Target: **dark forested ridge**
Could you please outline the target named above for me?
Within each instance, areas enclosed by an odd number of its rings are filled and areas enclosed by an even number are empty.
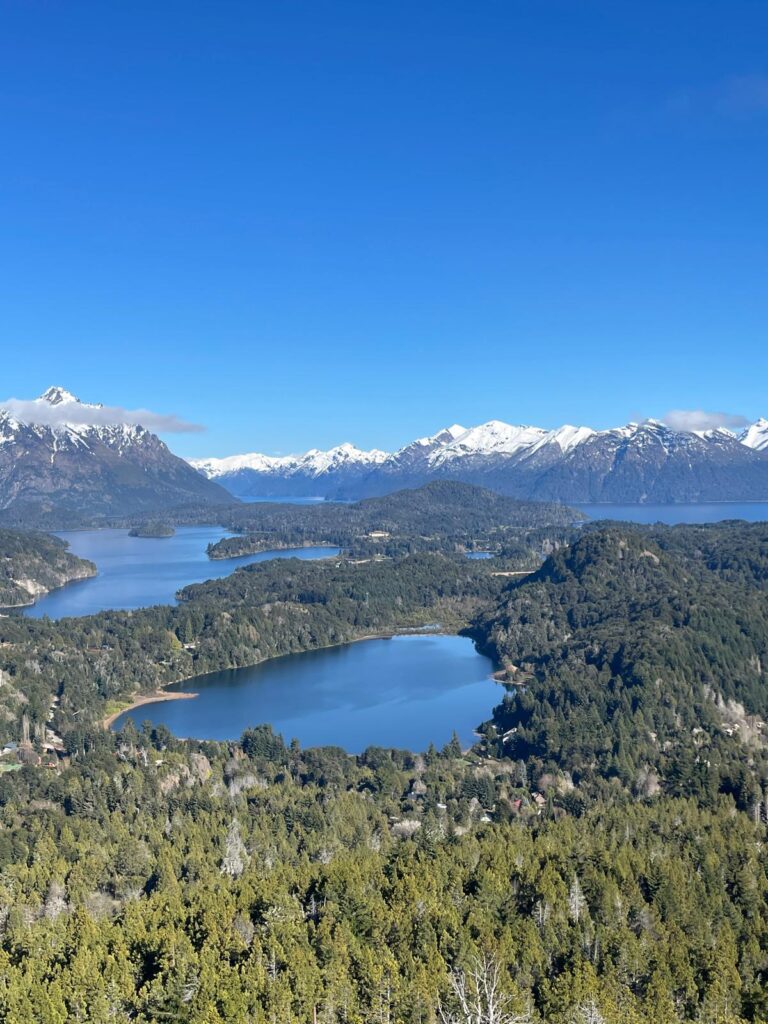
[[[505,665],[514,690],[496,712],[494,734],[507,755],[570,771],[577,782],[610,781],[641,793],[657,787],[706,800],[719,791],[732,793],[741,807],[751,809],[762,796],[767,776],[765,750],[768,709],[768,606],[764,597],[768,579],[768,526],[731,523],[718,526],[635,529],[615,526],[588,530],[575,544],[552,555],[535,575],[509,587],[496,608],[484,614],[478,624],[486,645]]]
[[[486,489],[452,481],[441,481],[352,504],[326,503],[303,505],[260,503],[231,508],[221,517],[222,525],[239,532],[240,536],[225,539],[210,547],[211,557],[228,557],[273,548],[328,542],[358,557],[375,555],[394,556],[421,550],[460,552],[481,548],[514,556],[530,556],[537,565],[543,545],[559,543],[571,536],[573,524],[585,519],[581,513],[560,504],[526,502],[504,497]]]
[[[40,595],[74,580],[92,576],[97,568],[89,561],[76,557],[67,551],[65,543],[55,537],[43,534],[0,529],[0,609],[31,604]]]
[[[768,1023],[768,769],[765,720],[768,716],[768,525],[728,523],[701,527],[584,526],[523,580],[498,575],[499,558],[477,563],[447,548],[377,559],[266,562],[184,591],[182,605],[57,622],[0,619],[0,661],[5,735],[14,739],[25,716],[36,744],[52,711],[65,756],[52,769],[29,767],[0,775],[0,1021],[251,1021],[264,1024],[554,1024]],[[474,751],[462,753],[456,740],[440,752],[301,750],[262,727],[247,730],[239,744],[183,743],[160,727],[104,734],[98,723],[114,703],[184,675],[437,620],[466,630],[505,667],[509,689]]]

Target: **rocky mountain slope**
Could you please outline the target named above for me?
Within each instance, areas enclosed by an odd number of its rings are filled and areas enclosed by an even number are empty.
[[[239,496],[309,496],[352,499],[384,494],[437,479],[454,479],[487,487],[520,499],[571,502],[651,503],[768,500],[768,421],[760,419],[738,436],[725,429],[685,433],[653,420],[601,431],[567,425],[552,431],[494,421],[468,429],[455,425],[413,442],[390,455],[378,450],[364,451],[347,444],[326,452],[313,450],[302,456],[274,457],[256,454],[192,461],[205,478],[217,481]]]
[[[4,521],[23,524],[26,509],[87,514],[123,514],[167,508],[187,503],[220,504],[233,501],[230,494],[192,469],[188,463],[174,455],[160,438],[138,425],[84,423],[83,410],[98,410],[100,406],[86,405],[62,388],[50,388],[32,405],[40,407],[23,422],[0,408],[0,510],[6,510]],[[67,419],[67,411],[72,409],[72,420]]]

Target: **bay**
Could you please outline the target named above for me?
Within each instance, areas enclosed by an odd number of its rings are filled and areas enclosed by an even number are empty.
[[[56,534],[67,542],[72,553],[96,563],[98,576],[77,581],[52,591],[24,611],[27,616],[57,618],[88,615],[111,609],[129,610],[157,604],[175,604],[177,591],[185,586],[227,576],[240,566],[276,558],[315,559],[337,555],[340,549],[333,547],[309,547],[265,552],[229,559],[211,560],[206,553],[206,546],[232,534],[221,527],[213,526],[178,527],[174,536],[160,539],[131,537],[126,529],[110,529],[63,532]]]

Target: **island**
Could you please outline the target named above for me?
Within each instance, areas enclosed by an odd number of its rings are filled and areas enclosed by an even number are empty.
[[[162,539],[173,537],[175,534],[175,530],[174,526],[166,522],[151,521],[135,526],[129,530],[129,536],[137,538]]]

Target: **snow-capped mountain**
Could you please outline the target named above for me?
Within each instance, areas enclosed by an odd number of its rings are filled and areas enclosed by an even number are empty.
[[[694,433],[677,431],[656,420],[604,430],[568,425],[552,430],[493,421],[469,429],[456,425],[412,442],[390,455],[379,451],[363,452],[348,444],[324,453],[313,450],[302,456],[273,457],[256,454],[192,462],[203,474],[242,496],[307,496],[358,498],[423,484],[431,479],[450,478],[478,484],[521,498],[575,502],[671,502],[721,500],[768,500],[768,421],[760,420],[738,437],[723,428]]]
[[[265,480],[269,489],[272,481],[281,481],[285,489],[281,492],[282,496],[300,495],[313,496],[314,481],[320,481],[319,488],[323,492],[336,486],[345,486],[362,479],[373,469],[386,461],[390,456],[385,452],[376,450],[364,451],[347,442],[327,451],[312,449],[301,456],[269,456],[253,453],[219,459],[193,460],[191,464],[208,479],[220,481],[232,494],[245,496],[260,495],[256,481]]]
[[[768,449],[768,419],[761,418],[744,430],[739,437],[741,443],[754,450],[762,451]]]
[[[214,482],[206,480],[175,454],[155,435],[140,425],[104,422],[103,406],[83,403],[63,388],[51,387],[36,400],[23,403],[23,418],[0,406],[0,510],[6,510],[6,522],[26,508],[47,512],[53,510],[79,514],[128,514],[145,509],[156,510],[189,503],[225,503],[232,496]]]

